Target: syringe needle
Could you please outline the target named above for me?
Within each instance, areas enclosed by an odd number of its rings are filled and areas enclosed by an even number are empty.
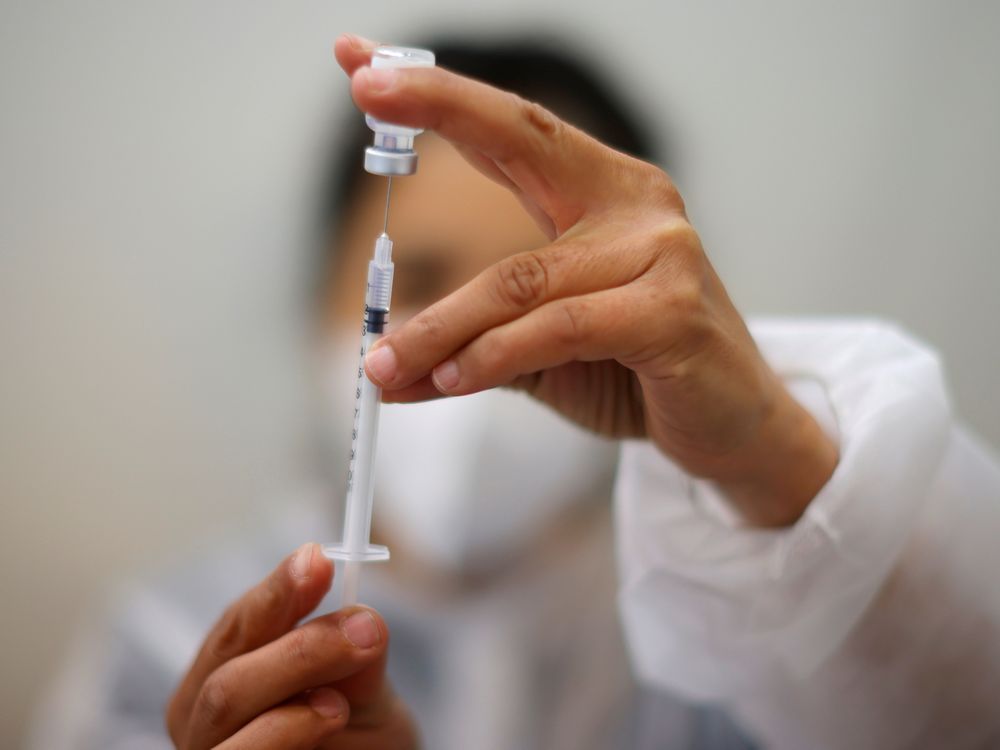
[[[389,214],[390,200],[392,181],[392,175],[388,176],[386,199],[384,215],[384,221],[383,234],[387,234],[388,218]]]

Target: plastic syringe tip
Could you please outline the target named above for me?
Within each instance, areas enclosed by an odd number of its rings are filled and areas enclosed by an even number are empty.
[[[391,263],[391,257],[393,242],[384,231],[376,240],[375,246],[374,259],[378,265],[386,265]]]

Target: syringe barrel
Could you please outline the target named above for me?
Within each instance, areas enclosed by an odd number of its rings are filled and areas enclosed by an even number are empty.
[[[344,546],[347,552],[361,555],[368,548],[373,500],[373,480],[379,413],[381,401],[381,388],[373,383],[363,371],[363,357],[381,335],[368,329],[366,324],[362,340],[361,359],[356,396],[356,418],[352,443],[352,454],[349,471],[344,533]]]

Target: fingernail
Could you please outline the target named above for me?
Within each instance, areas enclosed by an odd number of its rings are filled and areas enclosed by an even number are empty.
[[[346,698],[339,692],[330,688],[317,688],[310,691],[308,699],[309,705],[319,714],[325,718],[336,718],[344,714],[348,708]]]
[[[371,614],[363,610],[352,615],[341,623],[341,629],[346,638],[357,647],[364,649],[370,648],[378,644],[381,636],[377,624]]]
[[[382,68],[378,69],[370,68],[364,68],[356,74],[361,76],[363,85],[371,92],[376,93],[387,91],[395,82],[397,78],[397,70],[390,68]]]
[[[394,351],[390,346],[386,344],[372,350],[367,354],[365,363],[368,370],[375,380],[382,384],[387,384],[394,378],[397,368],[397,359]]]
[[[452,390],[458,385],[460,377],[459,368],[457,364],[454,360],[449,360],[435,368],[432,373],[432,380],[439,391],[446,393]]]
[[[315,545],[311,543],[307,543],[298,549],[291,561],[290,570],[293,577],[299,579],[305,579],[309,576]]]

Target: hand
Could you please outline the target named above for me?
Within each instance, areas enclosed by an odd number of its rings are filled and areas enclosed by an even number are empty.
[[[230,606],[206,638],[197,657],[172,698],[167,709],[167,728],[176,747],[188,750],[215,747],[225,750],[249,750],[333,748],[416,748],[416,731],[402,703],[395,697],[384,676],[388,636],[387,627],[375,611],[360,607],[349,608],[295,625],[318,605],[330,586],[334,569],[315,544],[306,544],[289,557],[263,581]]]
[[[383,387],[385,401],[410,401],[467,394],[502,385],[522,388],[586,428],[614,437],[647,437],[691,474],[714,480],[750,522],[774,526],[793,522],[830,476],[837,462],[837,450],[767,366],[705,253],[674,184],[662,170],[612,150],[537,105],[442,69],[373,70],[368,66],[374,43],[344,35],[334,46],[339,63],[351,77],[351,92],[360,109],[386,121],[432,129],[452,143],[472,165],[513,192],[553,242],[540,250],[512,255],[384,337],[365,359],[368,375]]]

